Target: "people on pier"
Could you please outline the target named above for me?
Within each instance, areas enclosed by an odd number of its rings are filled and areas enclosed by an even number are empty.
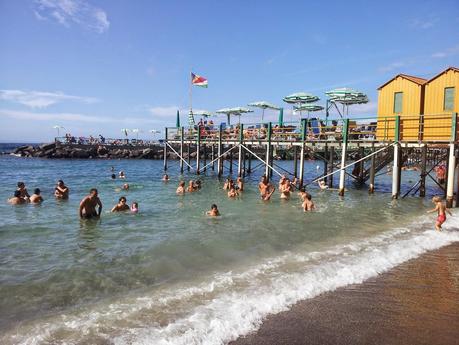
[[[54,196],[58,199],[68,199],[69,195],[69,188],[64,184],[63,180],[60,180],[57,182],[57,186],[55,187]]]
[[[98,192],[96,188],[92,188],[90,191],[88,196],[84,197],[80,203],[79,208],[79,214],[80,218],[87,219],[96,218],[100,217],[102,209],[102,203],[98,196]],[[98,210],[95,208],[98,207]]]
[[[21,192],[18,190],[17,189],[14,193],[14,195],[12,198],[8,199],[8,203],[12,204],[13,205],[25,204],[27,202],[26,199],[22,198],[21,196]]]
[[[446,213],[449,213],[450,217],[453,214],[447,209],[445,204],[443,203],[441,198],[438,196],[434,196],[431,201],[435,204],[435,208],[428,211],[428,213],[438,212],[437,213],[437,218],[435,224],[435,228],[438,232],[442,230],[442,225],[446,220]]]
[[[130,208],[127,203],[126,197],[123,196],[119,198],[119,202],[111,209],[111,212],[119,212],[126,211],[130,210]]]
[[[303,207],[304,212],[311,211],[315,209],[315,206],[312,200],[312,198],[311,194],[307,193],[306,195],[305,193],[305,197],[302,204],[302,209]]]
[[[27,190],[24,182],[18,182],[17,185],[17,189],[20,193],[20,198],[24,199],[25,201],[29,201],[28,200],[30,196]]]
[[[40,189],[38,188],[37,187],[34,191],[34,193],[29,199],[30,202],[33,203],[37,204],[43,202],[43,198],[42,198]]]
[[[275,187],[270,183],[265,175],[263,175],[259,184],[258,187],[260,194],[262,200],[266,201],[270,200],[271,197],[275,190]]]
[[[176,191],[176,194],[184,194],[185,192],[185,181],[180,181],[178,187]]]
[[[162,181],[167,182],[169,181],[169,177],[168,174],[164,174],[163,179],[162,177]]]
[[[216,204],[212,204],[211,207],[211,209],[205,213],[209,216],[216,217],[216,216],[220,216],[220,213]]]

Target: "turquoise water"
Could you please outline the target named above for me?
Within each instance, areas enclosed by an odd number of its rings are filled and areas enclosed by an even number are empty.
[[[431,231],[434,217],[424,214],[431,202],[415,197],[390,201],[390,177],[383,174],[377,178],[377,186],[384,192],[368,195],[366,188],[355,189],[349,180],[347,195],[341,199],[334,191],[320,191],[313,185],[310,189],[317,207],[317,212],[305,214],[296,195],[289,201],[281,201],[277,192],[269,203],[259,200],[256,185],[262,169],[246,179],[247,188],[237,200],[228,200],[220,182],[210,171],[200,177],[204,187],[198,192],[177,197],[175,190],[179,179],[177,162],[170,163],[171,182],[162,182],[162,162],[141,160],[52,160],[28,159],[0,156],[2,175],[0,213],[0,338],[2,344],[24,343],[143,344],[221,344],[255,329],[266,314],[284,310],[294,302],[343,285],[360,282],[424,252],[459,240],[456,217],[449,219],[442,234]],[[104,207],[99,221],[81,221],[78,217],[78,204],[92,187],[97,187]],[[30,192],[39,186],[46,201],[41,205],[10,206],[6,202],[20,180],[25,182]],[[140,214],[113,214],[109,212],[121,195],[139,203]],[[71,190],[69,201],[55,201],[52,195],[56,179],[63,179]],[[417,180],[418,173],[410,171],[403,174],[404,191]],[[110,166],[126,172],[127,180],[110,180]],[[221,218],[209,219],[204,213],[216,202],[222,214]],[[317,174],[317,162],[306,162],[308,181]],[[122,193],[119,188],[127,181],[131,190]],[[286,169],[291,169],[292,162],[280,162]],[[428,193],[439,193],[432,184]],[[196,175],[184,176],[187,181]]]

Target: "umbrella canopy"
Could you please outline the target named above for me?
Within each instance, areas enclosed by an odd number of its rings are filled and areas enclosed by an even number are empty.
[[[256,101],[258,102],[253,102],[248,104],[248,106],[260,108],[262,109],[262,116],[261,120],[263,121],[265,108],[266,109],[280,110],[280,107],[265,101]]]
[[[130,129],[124,128],[120,130],[125,134],[126,138],[128,136],[128,132],[130,132]]]
[[[303,111],[314,112],[323,110],[324,108],[323,106],[314,104],[302,104],[294,107],[294,110],[299,111]]]
[[[177,110],[176,117],[176,127],[179,128],[180,126],[180,115],[179,110]]]
[[[197,110],[199,111],[194,111],[194,114],[197,115],[205,117],[211,117],[212,115],[212,113],[206,110]]]
[[[220,113],[225,114],[227,115],[228,125],[230,125],[230,116],[233,115],[239,116],[239,120],[240,120],[240,116],[244,113],[246,113],[253,112],[253,111],[247,108],[243,107],[235,107],[231,108],[223,108],[219,110],[216,111],[216,113]]]
[[[319,100],[319,97],[316,96],[309,93],[302,92],[298,92],[287,96],[283,98],[283,101],[290,104],[297,104],[310,103],[315,102]]]
[[[359,91],[349,88],[338,88],[325,92],[331,101],[348,105],[357,104],[361,104],[368,103],[368,99],[367,95]]]

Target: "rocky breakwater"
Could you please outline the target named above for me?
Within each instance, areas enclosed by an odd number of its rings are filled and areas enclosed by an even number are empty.
[[[163,159],[163,147],[159,145],[143,146],[138,146],[126,145],[122,146],[114,145],[84,145],[52,143],[35,146],[29,145],[19,147],[14,150],[12,154],[19,157],[31,157],[57,159],[138,159]],[[169,154],[170,158],[174,160],[173,154]]]

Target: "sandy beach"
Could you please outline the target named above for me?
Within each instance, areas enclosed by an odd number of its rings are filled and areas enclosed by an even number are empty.
[[[257,332],[232,342],[231,345],[268,344],[388,344],[459,344],[459,242],[434,251],[429,252],[416,259],[411,260],[385,273],[358,285],[351,285],[296,304],[290,310],[268,317]]]

